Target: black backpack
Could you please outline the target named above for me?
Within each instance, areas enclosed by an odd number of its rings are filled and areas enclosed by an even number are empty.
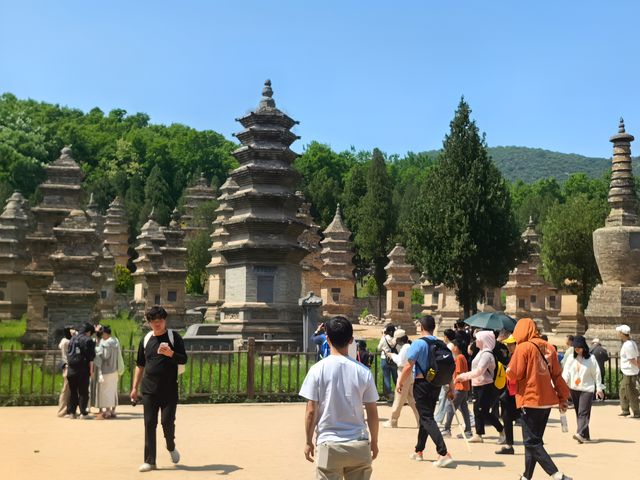
[[[422,337],[421,339],[427,343],[429,351],[428,356],[428,371],[424,372],[417,361],[416,364],[418,369],[427,381],[429,381],[432,385],[441,387],[450,384],[455,370],[455,362],[451,351],[442,340]]]
[[[86,342],[80,342],[80,334],[76,334],[78,335],[73,336],[69,344],[67,354],[67,365],[70,367],[80,367],[87,363],[85,350],[86,348]]]

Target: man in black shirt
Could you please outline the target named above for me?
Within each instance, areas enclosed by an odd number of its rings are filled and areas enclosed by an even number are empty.
[[[69,385],[70,395],[66,418],[76,418],[76,410],[79,405],[81,419],[86,419],[90,418],[87,408],[88,407],[90,378],[93,376],[93,361],[95,357],[95,342],[90,338],[94,332],[94,328],[90,323],[86,323],[79,329],[79,333],[71,339],[68,347],[67,358],[67,380]]]
[[[139,471],[144,472],[156,469],[156,431],[158,415],[161,411],[161,422],[166,442],[167,449],[170,453],[173,463],[178,463],[180,456],[175,446],[175,417],[178,399],[178,365],[185,365],[187,358],[183,341],[176,331],[167,331],[166,324],[167,313],[162,307],[154,306],[145,315],[149,325],[152,331],[140,342],[137,357],[136,367],[132,390],[130,395],[132,402],[137,402],[141,392],[144,411],[145,434],[144,463],[140,466]]]

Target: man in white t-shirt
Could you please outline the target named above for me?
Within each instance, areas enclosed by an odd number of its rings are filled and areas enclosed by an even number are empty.
[[[378,453],[378,415],[376,403],[379,397],[371,372],[368,368],[348,356],[349,345],[353,342],[353,329],[351,323],[344,317],[338,316],[330,319],[325,326],[331,354],[311,367],[304,381],[299,394],[308,400],[305,415],[306,442],[304,451],[306,459],[311,462],[317,461],[316,469],[317,479],[322,480],[344,479],[349,480],[369,480],[372,473],[372,460],[376,458]],[[364,411],[366,409],[367,417],[365,424]],[[314,430],[316,434],[315,445],[313,439]]]
[[[630,335],[631,331],[629,325],[621,325],[615,328],[619,334],[622,344],[620,351],[620,366],[623,377],[619,385],[619,391],[620,403],[622,411],[619,416],[628,417],[633,411],[633,418],[640,418],[640,409],[639,407],[637,382],[640,371],[640,355],[636,343],[630,339]]]

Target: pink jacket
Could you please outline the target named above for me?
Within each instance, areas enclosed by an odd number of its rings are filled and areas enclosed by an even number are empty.
[[[457,378],[461,380],[471,380],[473,386],[481,386],[493,383],[493,375],[496,366],[493,351],[496,343],[495,334],[491,331],[478,331],[476,334],[476,343],[480,350],[473,360],[471,371],[460,375]]]

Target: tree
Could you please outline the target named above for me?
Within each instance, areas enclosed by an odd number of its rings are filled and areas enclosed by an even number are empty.
[[[211,244],[209,232],[201,231],[187,242],[187,258],[186,265],[187,269],[186,288],[188,293],[203,294],[205,282],[207,278],[206,267],[211,259],[211,255],[208,250]]]
[[[509,271],[516,265],[522,254],[519,231],[512,211],[510,195],[505,181],[488,154],[484,135],[480,135],[475,122],[470,120],[470,107],[462,98],[443,143],[443,150],[438,161],[430,170],[420,188],[420,194],[413,199],[411,209],[414,213],[404,227],[410,261],[416,265],[435,283],[442,283],[451,288],[455,288],[458,300],[463,307],[466,317],[477,310],[477,302],[483,298],[486,289],[503,285],[507,280]]]
[[[591,291],[601,280],[593,250],[593,231],[603,226],[608,210],[606,199],[591,199],[585,194],[570,198],[566,204],[555,205],[550,211],[542,227],[543,241],[541,245],[541,256],[545,278],[559,288],[568,288],[578,295],[578,299],[583,309],[587,306]]]
[[[138,222],[140,226],[146,222],[151,211],[154,210],[156,221],[162,225],[167,225],[169,220],[172,209],[171,197],[168,185],[163,177],[161,168],[157,165],[152,168],[144,187],[145,202],[142,208]]]
[[[521,181],[516,182],[511,188],[513,203],[513,208],[520,231],[523,231],[531,217],[537,224],[543,223],[549,209],[554,205],[563,201],[563,197],[560,184],[553,178],[538,180],[531,184],[526,184]]]
[[[386,276],[385,266],[387,262],[387,255],[389,247],[389,241],[394,232],[394,217],[392,207],[392,189],[391,180],[388,174],[384,158],[381,152],[376,147],[373,151],[372,159],[368,169],[366,182],[367,190],[358,209],[356,224],[358,228],[354,240],[360,257],[372,266],[372,273],[378,286],[379,307],[378,312],[380,318],[382,317],[381,306],[382,302],[383,286]]]

